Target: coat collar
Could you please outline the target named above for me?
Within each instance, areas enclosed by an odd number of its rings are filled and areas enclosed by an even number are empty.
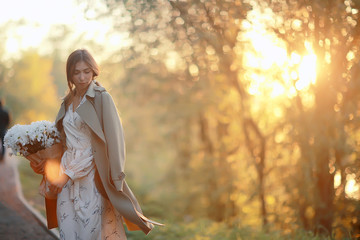
[[[93,101],[95,97],[95,92],[97,88],[101,88],[96,85],[95,80],[90,83],[90,84],[88,89],[84,96],[88,99],[86,101],[78,107],[76,111],[80,116],[84,122],[88,125],[97,136],[105,142],[105,137],[97,114],[93,104]],[[59,121],[62,120],[65,115],[66,111],[65,106],[65,102],[63,101],[60,108],[55,121],[55,125],[58,126]]]
[[[90,84],[84,96],[88,96],[92,98],[96,97],[95,96],[95,88],[98,86],[94,83],[97,81],[93,80]]]

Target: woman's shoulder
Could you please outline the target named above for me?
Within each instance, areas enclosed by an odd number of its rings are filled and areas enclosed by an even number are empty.
[[[100,97],[101,99],[109,97],[110,95],[104,87],[99,85],[95,85],[94,88],[95,94],[95,98],[99,98]]]
[[[102,92],[106,92],[106,89],[104,87],[97,85],[95,85],[94,88],[95,91]]]
[[[95,81],[95,84],[93,88],[95,91],[95,98],[100,98],[103,100],[101,101],[109,102],[113,102],[113,99],[111,95],[105,88]]]
[[[105,102],[106,104],[110,102],[113,102],[113,99],[109,92],[103,87],[101,86],[96,85],[95,87],[94,85],[95,94],[95,98],[100,99],[101,99],[101,102]]]

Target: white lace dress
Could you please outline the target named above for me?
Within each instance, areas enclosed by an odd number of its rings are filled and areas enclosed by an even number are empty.
[[[126,238],[121,216],[107,199],[103,198],[96,188],[94,179],[95,169],[91,145],[91,131],[87,125],[76,112],[73,112],[72,103],[68,108],[63,121],[63,125],[66,136],[66,141],[67,149],[64,154],[61,161],[61,170],[71,178],[69,180],[58,195],[57,204],[57,215],[59,227],[60,238],[68,240],[81,240],[120,239],[122,240]],[[79,106],[87,99],[84,97]]]

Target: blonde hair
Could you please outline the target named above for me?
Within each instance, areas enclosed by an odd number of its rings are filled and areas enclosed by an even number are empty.
[[[66,65],[66,73],[69,92],[68,93],[65,97],[64,99],[66,108],[66,110],[70,103],[76,92],[76,89],[74,89],[73,77],[75,70],[75,66],[78,62],[83,61],[89,66],[93,73],[93,79],[95,79],[99,74],[99,67],[95,60],[89,52],[88,50],[84,49],[77,49],[69,55]]]

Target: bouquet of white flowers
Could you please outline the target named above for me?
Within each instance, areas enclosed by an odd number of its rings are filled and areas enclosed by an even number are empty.
[[[30,164],[36,173],[43,174],[43,179],[40,185],[39,193],[48,198],[56,198],[56,195],[52,194],[48,187],[48,183],[47,179],[56,177],[59,172],[59,165],[63,151],[60,141],[60,135],[55,126],[54,123],[47,121],[39,121],[31,123],[30,125],[15,125],[8,130],[4,138],[4,146],[12,149],[13,154],[17,155],[21,155],[27,158],[30,162]],[[37,170],[34,169],[44,169],[35,171]]]
[[[52,122],[46,121],[39,121],[31,123],[30,125],[21,125],[17,124],[8,130],[4,138],[4,145],[12,149],[13,153],[17,155],[19,154],[25,157],[29,155],[50,147],[55,144],[60,142],[60,135],[55,126]]]

